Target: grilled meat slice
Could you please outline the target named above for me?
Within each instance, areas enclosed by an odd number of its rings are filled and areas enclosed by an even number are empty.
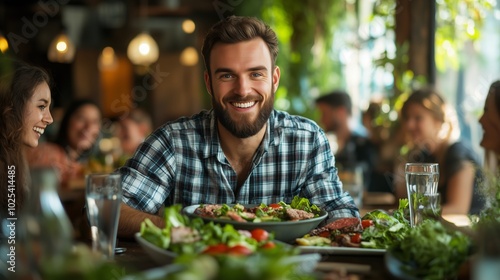
[[[307,212],[303,210],[288,208],[290,209],[286,209],[286,212],[291,221],[296,221],[301,220],[310,219],[314,217],[314,214],[312,213]]]
[[[351,217],[349,218],[341,218],[334,221],[320,228],[314,229],[308,234],[312,236],[317,235],[318,235],[324,232],[340,231],[338,232],[341,233],[345,233],[362,232],[362,227],[360,219],[355,217]]]

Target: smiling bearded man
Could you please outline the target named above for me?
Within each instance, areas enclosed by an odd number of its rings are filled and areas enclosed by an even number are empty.
[[[119,225],[119,236],[130,237],[140,230],[141,222],[148,218],[160,227],[164,227],[164,219],[157,215],[162,206],[181,204],[185,206],[199,204],[270,204],[282,201],[288,203],[296,196],[305,198],[328,213],[328,222],[343,217],[359,217],[359,212],[348,192],[343,192],[329,143],[322,129],[314,122],[305,118],[274,109],[274,97],[280,78],[280,70],[276,63],[278,52],[278,41],[273,30],[256,18],[232,16],[214,25],[205,38],[202,49],[206,70],[204,74],[205,85],[211,97],[213,109],[166,123],[150,135],[120,170],[124,192]]]

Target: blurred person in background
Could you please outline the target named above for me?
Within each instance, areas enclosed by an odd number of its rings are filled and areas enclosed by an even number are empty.
[[[382,117],[381,102],[377,101],[371,101],[367,109],[362,114],[362,123],[368,133],[368,137],[373,147],[374,152],[373,167],[369,176],[370,180],[367,188],[369,192],[378,192],[393,193],[393,176],[395,160],[399,154],[400,145],[397,143],[403,141],[398,141],[398,128],[380,123],[377,120]]]
[[[37,147],[40,139],[48,125],[52,123],[53,119],[49,110],[51,103],[50,78],[47,72],[41,68],[25,64],[21,64],[16,67],[13,76],[0,77],[1,85],[7,87],[0,89],[0,111],[2,118],[0,122],[0,182],[0,218],[6,217],[10,197],[15,202],[17,213],[22,207],[30,184],[28,167],[25,155],[28,150]],[[5,86],[10,83],[10,87]]]
[[[484,111],[479,120],[484,132],[482,140],[480,144],[485,150],[485,162],[490,172],[494,173],[498,172],[498,169],[500,161],[500,89],[500,80],[499,80],[492,83],[489,90],[486,100],[485,99]]]
[[[54,142],[46,142],[42,144],[37,148],[32,150],[28,155],[29,165],[34,167],[49,166],[56,168],[60,177],[61,188],[68,188],[72,182],[72,180],[79,181],[83,180],[84,170],[88,160],[97,144],[100,133],[102,116],[100,108],[93,102],[89,100],[76,100],[65,111],[65,113],[61,121],[59,131]]]
[[[118,124],[116,134],[120,141],[122,151],[124,156],[127,158],[131,157],[135,152],[139,146],[152,131],[153,127],[152,121],[150,116],[147,112],[142,109],[137,108],[132,110],[127,114],[123,117],[118,120]]]
[[[453,110],[445,104],[444,99],[434,89],[426,88],[414,91],[405,102],[401,112],[403,129],[407,137],[407,144],[409,151],[402,163],[398,165],[395,180],[396,195],[400,198],[407,197],[404,169],[405,162],[439,163],[439,178],[438,191],[441,197],[442,214],[477,214],[484,207],[484,201],[479,191],[479,186],[483,180],[483,176],[477,156],[470,146],[463,142],[458,140],[459,134],[457,121]]]
[[[339,170],[339,174],[356,170],[361,170],[364,189],[369,191],[371,176],[374,165],[376,155],[376,151],[370,140],[366,137],[359,134],[352,130],[349,123],[352,116],[352,104],[350,96],[345,91],[334,91],[316,99],[315,103],[320,113],[320,122],[327,135],[332,132],[335,140],[331,139],[332,150],[335,156],[335,165]],[[341,180],[345,179],[341,175]]]

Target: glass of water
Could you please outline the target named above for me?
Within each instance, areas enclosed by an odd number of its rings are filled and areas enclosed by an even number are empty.
[[[407,163],[405,167],[406,184],[408,197],[411,227],[413,227],[419,224],[426,216],[426,212],[430,209],[426,209],[431,205],[428,203],[424,203],[431,194],[437,194],[439,178],[439,165],[436,163]]]
[[[93,250],[101,253],[108,259],[113,259],[114,255],[120,210],[121,199],[122,195],[121,178],[120,174],[90,174],[86,176],[86,200],[87,212],[91,228],[92,246]]]

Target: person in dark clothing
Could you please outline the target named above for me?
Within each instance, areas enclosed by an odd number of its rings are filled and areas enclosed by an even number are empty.
[[[373,100],[362,114],[362,122],[368,133],[368,138],[374,147],[375,153],[374,162],[368,187],[369,192],[374,192],[393,193],[393,188],[394,166],[399,155],[399,151],[403,143],[399,127],[397,123],[392,127],[380,123],[378,119],[384,114],[382,111],[382,102]]]
[[[334,151],[336,166],[339,170],[339,175],[346,171],[350,171],[361,170],[364,189],[370,192],[369,187],[373,168],[376,155],[376,151],[374,146],[369,139],[353,131],[349,125],[349,120],[352,115],[352,104],[350,96],[345,91],[334,91],[316,99],[316,105],[321,114],[320,122],[326,133],[333,134],[335,140],[332,144],[332,151]]]

